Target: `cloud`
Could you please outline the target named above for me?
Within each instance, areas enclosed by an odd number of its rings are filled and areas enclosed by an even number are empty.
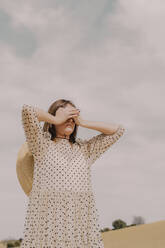
[[[14,51],[15,52],[17,56],[24,57],[28,57],[32,55],[35,51],[37,46],[35,37],[34,33],[30,31],[27,27],[21,26],[17,27],[17,28],[12,25],[12,18],[2,9],[0,9],[0,26],[1,30],[0,35],[0,41],[13,47]]]
[[[93,179],[97,203],[100,204],[101,221],[104,225],[111,223],[120,210],[117,206],[122,204],[123,195],[128,198],[120,215],[131,221],[131,215],[141,213],[146,216],[147,221],[160,219],[164,214],[164,199],[162,199],[164,184],[162,177],[164,173],[164,141],[165,137],[164,126],[164,66],[165,62],[164,49],[164,39],[165,3],[161,1],[142,0],[94,1],[34,1],[30,0],[26,2],[2,0],[1,5],[1,16],[3,16],[0,50],[1,78],[1,102],[0,109],[2,113],[2,122],[3,130],[7,130],[8,135],[4,132],[1,136],[2,158],[6,163],[3,176],[7,176],[12,184],[7,191],[14,190],[16,182],[12,181],[14,171],[10,172],[11,165],[16,158],[18,147],[23,141],[23,131],[20,123],[20,111],[23,103],[34,104],[46,110],[51,103],[60,98],[70,98],[80,109],[84,118],[92,120],[102,120],[111,122],[122,123],[126,128],[127,132],[124,139],[114,146],[110,153],[109,153],[93,167]],[[91,130],[80,129],[79,135],[85,137],[98,133]],[[145,202],[146,206],[140,203],[141,196],[145,192],[153,203]],[[155,198],[162,208],[157,212],[152,210],[151,206],[155,206]],[[7,152],[9,142],[13,152],[6,162]],[[116,177],[119,176],[119,183],[116,188]],[[19,204],[23,204],[21,198]],[[128,214],[127,208],[131,208]]]

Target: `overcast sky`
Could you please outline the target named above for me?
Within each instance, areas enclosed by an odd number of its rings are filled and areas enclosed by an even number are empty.
[[[80,110],[83,118],[89,120],[101,121],[124,124],[126,131],[122,138],[116,143],[92,166],[92,183],[100,218],[99,220],[101,228],[108,227],[112,228],[112,222],[119,218],[131,225],[134,216],[143,216],[146,223],[165,220],[165,199],[164,194],[165,182],[164,178],[165,170],[165,155],[164,148],[165,130],[164,101],[165,83],[165,36],[164,32],[165,12],[165,2],[161,0],[94,0],[89,1],[65,0],[38,0],[18,1],[0,0],[0,70],[1,94],[0,98],[1,120],[1,160],[0,183],[1,192],[0,217],[0,239],[22,237],[26,206],[28,199],[20,187],[16,174],[16,164],[17,152],[25,139],[21,121],[21,108],[24,103],[37,106],[47,111],[51,103],[61,98],[72,100]],[[79,127],[78,136],[84,138],[92,137],[100,132]]]

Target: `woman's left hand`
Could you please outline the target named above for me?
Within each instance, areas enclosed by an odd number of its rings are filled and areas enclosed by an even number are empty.
[[[73,117],[75,121],[75,124],[81,126],[81,125],[83,122],[83,120],[80,115],[80,111],[79,114],[77,117]]]

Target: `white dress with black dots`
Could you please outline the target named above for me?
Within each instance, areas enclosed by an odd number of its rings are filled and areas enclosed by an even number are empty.
[[[33,182],[32,189],[29,196],[23,232],[23,239],[20,248],[103,248],[104,246],[100,231],[98,211],[95,204],[95,199],[92,188],[91,181],[91,165],[114,143],[122,136],[125,130],[122,124],[113,135],[104,134],[102,133],[85,140],[77,138],[72,148],[70,142],[66,139],[58,139],[58,142],[52,141],[49,132],[44,132],[37,117],[36,110],[37,107],[25,104],[23,104],[22,111],[22,122],[28,147],[34,158],[34,163]]]

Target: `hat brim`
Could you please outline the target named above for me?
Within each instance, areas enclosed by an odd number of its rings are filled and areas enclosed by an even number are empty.
[[[26,141],[21,147],[18,152],[18,154],[16,164],[16,171],[17,177],[21,186],[21,187],[26,195],[29,196],[30,193],[32,189],[33,179],[34,164],[34,160],[33,156],[29,151],[28,146]]]

